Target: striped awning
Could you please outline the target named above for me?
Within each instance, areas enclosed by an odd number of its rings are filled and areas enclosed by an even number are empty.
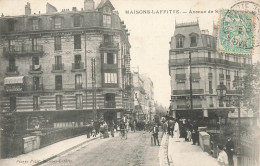
[[[23,84],[24,82],[24,78],[23,80],[24,76],[19,76],[17,77],[7,77],[4,79],[4,83],[5,85],[10,84]]]

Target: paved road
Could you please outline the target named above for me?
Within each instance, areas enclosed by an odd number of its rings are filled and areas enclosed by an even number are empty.
[[[159,150],[159,146],[151,146],[151,140],[150,142],[151,133],[146,132],[142,131],[139,131],[135,133],[132,132],[128,133],[128,140],[123,140],[119,137],[112,137],[104,139],[98,139],[93,141],[85,146],[69,152],[44,164],[48,166],[54,165],[63,166],[67,165],[78,166],[123,166],[127,165],[134,166],[144,165],[151,166],[159,166],[159,156],[158,158]],[[161,132],[159,136],[161,138]]]

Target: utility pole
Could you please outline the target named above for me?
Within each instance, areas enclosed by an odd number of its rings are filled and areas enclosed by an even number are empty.
[[[92,91],[93,107],[93,119],[95,122],[97,117],[96,106],[96,78],[95,63],[95,58],[93,58],[91,59],[92,75]]]
[[[193,106],[192,91],[192,74],[191,59],[191,50],[189,53],[189,60],[190,74],[189,80],[190,82],[190,107],[189,118],[193,118],[191,116],[193,110]]]

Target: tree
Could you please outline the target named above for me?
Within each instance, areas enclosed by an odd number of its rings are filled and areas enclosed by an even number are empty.
[[[238,81],[234,81],[234,87],[242,92],[241,100],[243,104],[243,105],[247,110],[251,110],[255,112],[255,113],[259,111],[259,107],[260,81],[260,64],[259,62],[256,64],[254,64],[246,67],[245,75]]]

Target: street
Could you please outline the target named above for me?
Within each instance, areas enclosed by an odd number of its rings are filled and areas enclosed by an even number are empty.
[[[138,165],[156,166],[159,165],[159,156],[158,158],[159,150],[159,146],[151,146],[151,133],[143,131],[138,131],[135,133],[132,132],[128,133],[128,139],[126,140],[120,138],[117,132],[116,137],[111,137],[104,139],[99,139],[94,140],[90,143],[75,150],[69,152],[61,156],[48,161],[44,165],[63,165],[61,166],[67,165],[80,166],[84,165],[91,166],[96,166],[105,165],[112,166],[110,165],[116,166],[129,165],[133,166]],[[161,133],[159,133],[159,140],[161,141]]]

